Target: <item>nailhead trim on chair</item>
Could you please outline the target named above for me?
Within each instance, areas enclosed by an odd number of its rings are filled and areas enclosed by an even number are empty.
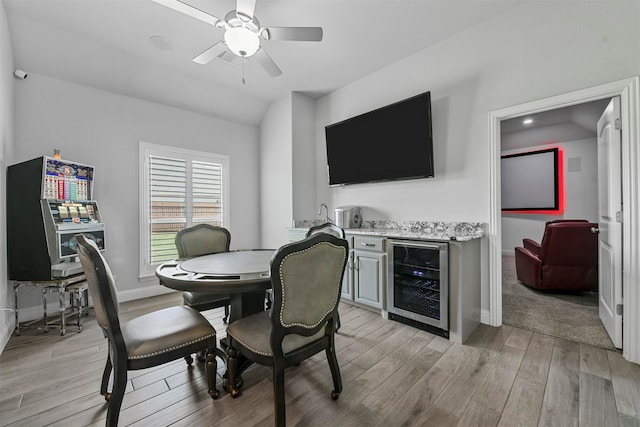
[[[280,265],[279,272],[280,280],[282,284],[282,289],[284,294],[284,282],[283,277],[282,266],[284,262],[288,257],[302,253],[310,250],[320,245],[328,244],[334,247],[339,247],[328,242],[321,242],[314,245],[309,248],[293,253],[286,255]],[[300,323],[296,323],[286,324],[282,317],[285,306],[284,302],[283,302],[279,316],[280,322],[283,326],[287,327],[294,326],[300,326],[308,329],[312,329],[321,323],[321,321],[317,322],[312,325],[307,325]],[[338,293],[336,296],[336,301],[339,297],[339,291],[340,287],[338,287]],[[329,310],[323,317],[323,318],[331,312],[333,310]],[[346,254],[343,257],[344,260],[346,258]],[[339,278],[339,282],[340,280],[343,278]]]
[[[174,346],[164,350],[137,356],[129,357],[127,358],[132,360],[155,356],[161,354],[180,348],[202,341],[204,341],[217,335],[215,333],[203,337],[199,339],[188,342],[178,346]]]
[[[247,345],[241,340],[240,340],[235,337],[233,339],[238,342],[242,344],[245,347],[254,353],[264,356],[273,356],[273,353],[271,352],[263,352],[255,349]]]

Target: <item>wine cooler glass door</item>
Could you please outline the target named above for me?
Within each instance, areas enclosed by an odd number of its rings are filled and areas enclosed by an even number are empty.
[[[389,281],[388,298],[389,304],[388,311],[401,316],[448,331],[448,245],[444,243],[430,243],[398,241],[391,241],[389,247]]]

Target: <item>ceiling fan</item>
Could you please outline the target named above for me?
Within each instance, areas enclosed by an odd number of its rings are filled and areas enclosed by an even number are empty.
[[[219,28],[224,29],[224,38],[194,58],[193,61],[200,64],[206,64],[215,58],[237,66],[243,66],[248,57],[254,57],[271,77],[277,77],[283,73],[261,45],[261,40],[308,41],[322,41],[323,31],[321,27],[262,27],[254,14],[256,0],[237,0],[236,9],[227,13],[223,20],[192,6],[180,0],[152,0],[155,2]]]

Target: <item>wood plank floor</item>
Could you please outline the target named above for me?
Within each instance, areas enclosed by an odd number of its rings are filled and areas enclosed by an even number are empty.
[[[627,362],[618,353],[507,326],[496,328],[481,325],[465,345],[452,344],[447,340],[393,321],[388,321],[373,313],[347,304],[340,305],[342,327],[336,341],[344,388],[338,401],[331,400],[332,381],[324,353],[286,371],[287,422],[291,426],[618,426],[640,426],[640,366]],[[107,350],[106,342],[97,326],[91,310],[82,333],[77,333],[72,325],[63,338],[54,330],[23,329],[21,336],[11,338],[0,358],[0,425],[33,426],[57,425],[66,426],[103,425],[107,405],[98,390]],[[243,376],[245,387],[243,396],[235,400],[223,393],[215,402],[208,397],[202,364],[188,370],[183,359],[156,368],[130,372],[119,425],[154,426],[265,426],[273,423],[273,397],[270,369],[257,366],[251,367]],[[121,318],[130,318],[152,310],[181,303],[180,294],[171,294],[121,304]],[[221,309],[204,312],[222,337],[226,336]]]

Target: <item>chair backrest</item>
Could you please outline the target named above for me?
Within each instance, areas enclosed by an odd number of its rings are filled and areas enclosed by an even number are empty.
[[[87,238],[84,235],[80,234],[75,236],[77,243],[77,253],[83,268],[93,302],[97,323],[105,330],[115,330],[119,331],[118,308],[118,301],[114,278],[112,273],[109,267],[96,244],[92,240]]]
[[[588,220],[584,219],[555,219],[557,220],[552,220],[548,221],[545,223],[545,227],[551,224],[563,223],[572,222],[589,222]]]
[[[315,234],[320,233],[328,233],[340,238],[345,238],[345,234],[344,230],[340,227],[332,223],[326,222],[328,223],[321,224],[310,228],[306,233],[306,237],[309,237]]]
[[[180,258],[192,257],[229,251],[231,237],[229,231],[222,227],[218,227],[207,224],[198,224],[198,225],[180,230],[176,235],[175,240],[175,244]]]
[[[597,264],[598,258],[598,239],[597,234],[593,233],[591,229],[599,226],[595,223],[585,222],[558,222],[547,225],[541,244],[541,247],[539,256],[543,264],[563,265],[572,266],[592,266]]]
[[[293,333],[305,336],[314,335],[331,320],[336,321],[342,279],[349,252],[348,241],[326,233],[318,233],[303,240],[285,245],[277,251],[271,261],[271,278],[274,298],[271,316],[274,328],[274,334],[281,336]]]

